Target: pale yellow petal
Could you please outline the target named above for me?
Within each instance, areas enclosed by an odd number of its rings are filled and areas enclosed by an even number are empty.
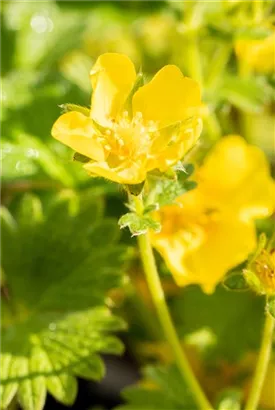
[[[256,232],[253,224],[249,222],[248,223],[235,219],[229,219],[225,216],[219,220],[211,222],[206,228],[206,233],[204,242],[196,249],[186,255],[183,263],[187,272],[190,272],[190,280],[192,277],[192,283],[200,284],[206,293],[212,292],[228,271],[247,259],[248,255],[256,248]],[[184,285],[184,281],[180,284]]]
[[[165,126],[178,121],[183,120],[192,115],[196,114],[201,102],[200,89],[198,84],[190,78],[184,77],[179,68],[173,65],[167,65],[160,70],[148,84],[140,88],[135,94],[133,98],[133,109],[134,113],[141,112],[145,121],[158,121],[160,126]]]
[[[236,53],[238,58],[246,64],[247,64],[249,68],[257,72],[266,73],[274,73],[275,69],[275,32],[263,39],[240,39],[236,41],[235,48]]]
[[[157,234],[154,234],[155,240],[153,240],[154,247],[156,248],[163,258],[175,281],[179,286],[186,285],[189,283],[192,283],[192,278],[188,277],[188,273],[185,268],[184,263],[184,259],[187,249],[184,245],[180,237],[176,235],[167,238],[163,237],[159,239],[157,238]]]
[[[182,131],[179,136],[178,141],[174,144],[168,145],[160,152],[155,156],[155,161],[157,164],[157,168],[162,171],[166,171],[167,169],[175,164],[184,157],[184,155],[188,152],[194,147],[198,140],[202,129],[201,121],[198,118],[197,121],[193,121],[193,126],[190,128]]]
[[[114,120],[120,112],[134,84],[136,77],[136,73],[134,65],[126,55],[114,53],[107,53],[100,56],[97,60],[90,73],[93,90],[91,106],[91,117],[101,124],[104,125],[109,120]]]
[[[104,158],[104,151],[101,145],[97,140],[92,120],[79,112],[71,111],[60,116],[54,124],[52,128],[52,136],[64,144],[68,146],[77,152],[90,158],[97,161],[102,161]]]
[[[207,227],[206,231],[201,231],[201,234],[193,242],[189,240],[190,231],[179,230],[177,234],[164,237],[157,238],[157,233],[154,237],[153,243],[164,259],[176,282],[180,286],[186,286],[192,284],[199,284],[207,294],[214,291],[216,286],[223,278],[228,271],[247,259],[248,255],[255,249],[256,243],[256,236],[253,224],[233,219],[222,219],[222,220],[210,223]]]
[[[130,165],[131,164],[121,164],[120,167],[111,168],[107,162],[89,162],[84,165],[85,170],[92,175],[96,175],[110,180],[122,184],[136,184],[140,183],[144,181],[146,177],[146,171],[145,169],[134,164]]]
[[[244,139],[238,136],[231,136],[223,139],[218,143],[207,157],[203,165],[197,173],[197,179],[200,191],[204,194],[206,204],[212,208],[222,208],[234,213],[238,213],[242,218],[246,219],[269,216],[273,211],[275,203],[275,186],[270,174],[268,163],[263,152],[258,148],[252,145],[248,145]]]

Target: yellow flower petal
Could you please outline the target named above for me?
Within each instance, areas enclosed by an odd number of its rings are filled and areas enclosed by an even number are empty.
[[[206,293],[214,291],[216,286],[223,278],[228,271],[247,259],[248,255],[256,248],[256,235],[253,223],[248,223],[235,219],[230,219],[225,216],[216,221],[210,222],[206,229],[206,234],[205,239],[201,246],[187,255],[184,261],[185,268],[189,275],[188,281],[192,283],[197,283],[201,285]],[[184,285],[184,278],[181,284]]]
[[[164,149],[159,143],[159,147],[157,147],[158,140],[154,141],[155,147],[154,151],[155,155],[155,159],[156,167],[161,171],[165,171],[184,157],[185,154],[192,148],[193,148],[198,140],[202,130],[202,123],[200,119],[195,120],[197,121],[192,121],[192,126],[187,129],[183,129],[180,133],[179,137],[177,142],[173,144],[165,146]]]
[[[176,201],[182,206],[168,206],[160,209],[154,216],[162,223],[162,231],[158,234],[152,233],[152,242],[155,248],[160,252],[173,275],[178,285],[200,284],[205,292],[212,292],[217,284],[229,270],[245,260],[256,246],[256,233],[253,219],[270,215],[274,209],[274,183],[269,174],[268,164],[263,154],[258,148],[249,145],[241,138],[237,136],[231,136],[221,140],[207,157],[202,167],[196,172],[197,188],[185,194]]]
[[[246,64],[257,72],[268,73],[274,73],[275,69],[275,33],[274,33],[263,39],[241,39],[236,42],[235,46],[235,50],[238,58]]]
[[[205,200],[209,207],[214,208],[227,208],[229,212],[238,213],[245,220],[253,218],[269,216],[273,211],[275,206],[275,187],[274,182],[270,176],[268,163],[262,151],[256,147],[246,143],[244,139],[238,136],[230,136],[221,140],[207,157],[203,165],[197,173],[197,179],[201,192],[205,196]]]
[[[67,113],[60,116],[54,124],[52,128],[52,136],[64,144],[68,146],[77,152],[90,158],[97,161],[102,161],[104,158],[104,151],[100,143],[96,140],[96,136],[92,120],[79,112],[73,111]]]
[[[148,172],[153,169],[166,170],[180,160],[184,155],[196,142],[201,132],[200,105],[200,93],[198,84],[190,79],[184,77],[178,68],[174,66],[167,66],[162,69],[147,86],[143,87],[134,94],[134,105],[128,113],[125,104],[135,88],[136,73],[134,66],[127,56],[113,53],[106,53],[99,57],[91,72],[91,80],[93,88],[92,103],[89,118],[83,116],[79,113],[70,113],[59,118],[53,128],[53,136],[82,154],[92,159],[84,168],[92,175],[98,175],[123,184],[137,184],[144,181]]]
[[[121,184],[137,184],[142,182],[146,177],[146,173],[144,167],[140,167],[135,164],[121,164],[119,167],[111,168],[107,162],[89,162],[84,165],[84,169],[89,173],[94,176],[96,175]]]
[[[248,223],[232,218],[222,217],[216,220],[211,220],[205,225],[200,226],[195,224],[185,228],[179,228],[177,232],[172,235],[153,234],[153,244],[163,257],[175,280],[179,286],[185,286],[191,284],[199,284],[207,294],[214,291],[216,286],[223,278],[228,271],[247,259],[248,255],[255,249],[256,243],[256,238],[255,229],[252,223]]]
[[[196,114],[201,103],[201,99],[199,85],[191,79],[183,76],[179,68],[173,65],[167,65],[160,70],[148,84],[140,88],[135,94],[133,98],[133,113],[141,112],[145,121],[157,121],[161,127],[186,119],[190,116]]]
[[[116,119],[122,108],[134,84],[136,76],[135,68],[132,62],[126,55],[113,53],[107,53],[100,56],[97,60],[90,73],[93,90],[91,106],[91,117],[104,126],[107,120],[112,120]]]

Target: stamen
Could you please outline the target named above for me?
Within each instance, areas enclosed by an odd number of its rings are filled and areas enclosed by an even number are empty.
[[[135,118],[141,120],[143,117],[142,113],[138,111],[137,113],[136,111]]]

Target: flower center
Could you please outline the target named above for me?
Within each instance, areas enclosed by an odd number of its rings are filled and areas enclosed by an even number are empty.
[[[124,111],[118,121],[110,121],[110,125],[106,129],[99,138],[103,144],[107,156],[115,157],[121,161],[133,158],[148,153],[148,149],[151,144],[152,135],[157,129],[156,123],[152,121],[145,125],[143,119],[142,112],[137,112],[132,119],[130,117],[128,111]]]
[[[264,287],[267,292],[270,293],[274,294],[275,292],[275,272],[274,261],[275,259],[274,254],[275,250],[274,250],[270,253],[263,249],[261,253],[258,257],[255,262],[255,269],[256,273]]]
[[[187,209],[184,213],[185,206],[181,207],[177,205],[172,208],[170,207],[160,212],[160,217],[162,225],[162,229],[161,234],[164,236],[173,236],[180,237],[185,244],[195,247],[201,243],[209,232],[214,229],[219,218],[219,213],[215,210],[210,210],[206,209],[203,211],[194,212]]]

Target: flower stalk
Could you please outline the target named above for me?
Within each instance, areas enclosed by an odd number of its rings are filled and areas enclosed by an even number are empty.
[[[159,277],[150,240],[149,233],[138,236],[138,243],[146,279],[159,320],[167,340],[174,354],[178,368],[185,381],[189,387],[200,410],[213,410],[212,407],[201,388],[193,372],[182,347],[170,315],[165,299],[165,297]],[[132,196],[136,207],[136,212],[141,216],[143,212],[143,202],[141,196],[138,197]]]
[[[257,410],[259,401],[267,370],[271,353],[272,343],[272,339],[274,328],[274,318],[266,311],[266,316],[261,346],[257,364],[255,371],[251,389],[249,397],[246,405],[245,410]]]

